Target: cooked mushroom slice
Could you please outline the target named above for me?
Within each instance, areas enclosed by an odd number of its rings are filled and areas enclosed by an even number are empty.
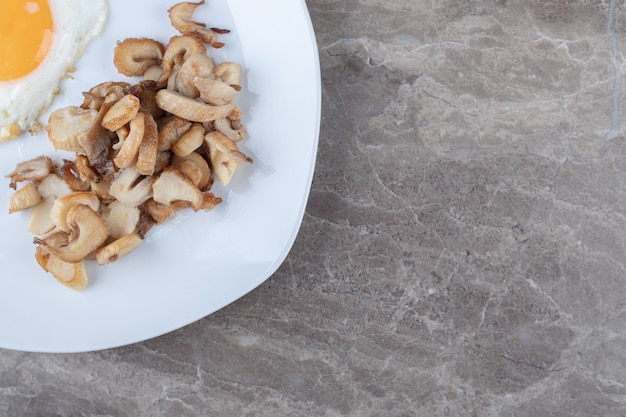
[[[88,91],[90,92],[83,93],[84,99],[83,104],[80,106],[85,109],[92,109],[99,110],[105,101],[109,101],[114,102],[120,99],[125,95],[127,90],[130,86],[130,84],[123,82],[117,82],[109,81],[97,85]]]
[[[154,182],[153,187],[153,198],[155,202],[170,206],[176,201],[181,201],[190,202],[192,210],[197,211],[201,208],[203,201],[203,195],[199,188],[192,182],[176,169],[172,167],[164,168],[164,170]]]
[[[178,59],[182,58],[181,64],[190,57],[195,54],[206,54],[206,48],[202,39],[202,38],[192,33],[188,33],[186,34],[172,37],[165,50],[162,63],[163,74],[159,81],[163,81],[171,76],[171,74]]]
[[[217,131],[213,131],[205,134],[205,142],[208,147],[211,164],[215,175],[222,185],[226,186],[230,181],[234,173],[237,166],[246,162],[251,162],[253,160],[240,151],[235,143],[223,134]]]
[[[155,82],[157,86],[162,87],[164,86],[164,81],[159,83],[159,79],[160,80],[167,78],[163,76],[164,72],[161,65],[154,65],[145,70],[144,75],[143,74],[144,81],[151,81]]]
[[[192,123],[184,119],[177,116],[171,116],[159,119],[157,123],[158,127],[159,143],[158,152],[162,152],[170,150],[172,145],[185,133],[189,130],[192,125]]]
[[[112,238],[117,239],[130,233],[134,232],[139,221],[141,212],[137,207],[128,205],[117,200],[110,203],[104,211],[103,213],[103,217],[109,229],[109,233]]]
[[[70,106],[53,111],[50,116],[48,124],[46,128],[50,141],[56,150],[63,150],[81,153],[86,153],[83,147],[79,142],[79,138],[98,128],[102,129],[100,125],[99,111],[94,109],[84,109],[80,107]]]
[[[47,272],[51,273],[58,282],[74,290],[83,290],[88,284],[88,279],[84,263],[81,261],[74,263],[66,262],[51,253],[41,246],[37,246],[35,257],[39,265]]]
[[[203,203],[201,209],[205,211],[209,211],[222,202],[222,198],[218,197],[211,193],[208,192],[203,194]]]
[[[189,131],[187,132],[178,140],[172,145],[172,150],[176,156],[183,157],[188,155],[197,149],[203,144],[205,131],[203,126],[195,122],[191,127]]]
[[[130,93],[138,97],[141,103],[141,107],[150,112],[155,119],[163,116],[164,112],[156,105],[156,92],[160,89],[156,81],[148,80],[144,80],[130,87]]]
[[[70,230],[67,218],[68,218],[68,214],[72,207],[79,205],[84,205],[89,206],[93,211],[98,211],[100,206],[100,200],[93,192],[85,191],[75,192],[59,197],[55,200],[50,212],[50,215],[55,225],[61,230],[67,232]]]
[[[202,0],[196,3],[188,2],[180,2],[171,7],[168,11],[172,26],[182,33],[195,32],[201,35],[204,42],[211,45],[216,48],[223,46],[223,43],[217,41],[218,34],[228,33],[227,30],[213,28],[207,29],[205,24],[197,22],[191,20],[194,12],[197,7],[204,4],[204,0]]]
[[[101,246],[106,240],[108,236],[108,230],[106,224],[101,215],[88,206],[80,204],[71,207],[67,215],[67,223],[69,228],[67,245],[50,245],[46,239],[39,241],[49,252],[66,262],[78,262],[84,259],[92,252]]]
[[[225,83],[232,86],[241,86],[242,72],[241,66],[239,63],[231,62],[223,62],[216,67],[214,71],[215,76],[221,80]]]
[[[10,214],[32,207],[38,204],[42,201],[42,197],[38,192],[34,184],[29,182],[24,186],[18,190],[13,193],[9,198],[9,210],[8,210]]]
[[[143,112],[139,112],[130,123],[130,130],[128,135],[124,140],[120,149],[114,159],[114,164],[120,168],[126,168],[131,166],[136,160],[139,148],[144,135],[145,127],[145,117]]]
[[[55,174],[48,174],[40,183],[37,188],[38,192],[44,200],[40,203],[33,207],[28,227],[28,231],[36,235],[42,235],[52,230],[55,226],[50,214],[54,203],[57,198],[64,195],[70,194],[72,191],[64,180],[59,176]]]
[[[154,181],[153,176],[142,177],[133,166],[118,171],[115,178],[111,183],[110,192],[116,199],[128,205],[137,207],[147,200],[152,197],[152,185]]]
[[[96,255],[97,262],[101,265],[103,265],[114,262],[120,258],[125,256],[131,252],[142,243],[142,240],[135,232],[127,235],[123,236],[109,244],[97,250]]]
[[[157,223],[155,219],[151,216],[145,212],[142,212],[138,223],[136,229],[136,234],[142,239],[144,239],[146,235]]]
[[[136,167],[138,172],[143,175],[152,175],[155,171],[158,153],[158,129],[157,124],[151,113],[142,109],[142,112],[144,116],[144,124],[145,126],[143,138],[139,146]]]
[[[244,125],[238,120],[234,120],[231,116],[230,118],[217,119],[214,123],[215,130],[219,131],[229,138],[235,142],[242,140],[246,135],[247,131]]]
[[[221,106],[212,106],[187,97],[181,94],[167,89],[163,89],[158,92],[156,97],[158,106],[162,109],[172,114],[191,121],[200,122],[210,122],[222,118],[228,117],[238,107],[233,104],[229,104]]]
[[[88,191],[91,187],[90,182],[86,179],[81,178],[80,174],[78,170],[74,161],[64,160],[64,163],[61,169],[62,176],[64,180],[73,191]]]
[[[208,190],[212,186],[213,180],[208,162],[197,152],[193,152],[183,157],[174,156],[172,162],[172,166],[188,177],[200,190],[204,191]]]
[[[18,163],[15,169],[10,174],[6,175],[6,178],[10,178],[10,186],[12,189],[16,189],[16,183],[24,181],[40,181],[46,177],[52,171],[52,162],[50,158],[46,156],[39,156],[39,157],[26,161]]]
[[[116,131],[129,122],[135,117],[140,107],[140,102],[139,98],[131,94],[127,94],[114,104],[111,107],[104,115],[101,123],[103,127],[112,132]]]
[[[176,90],[187,97],[196,98],[200,96],[200,93],[194,82],[196,78],[202,79],[207,78],[212,79],[214,78],[213,71],[215,65],[212,59],[205,54],[202,53],[198,54],[194,54],[184,61],[178,72],[176,80]]]
[[[238,93],[237,89],[219,79],[215,79],[196,77],[194,80],[194,84],[200,93],[200,97],[205,103],[218,106],[232,103],[236,98]]]
[[[176,212],[175,208],[157,202],[150,198],[144,205],[144,212],[157,222],[157,224],[160,224],[171,218]]]
[[[128,38],[118,43],[114,51],[114,64],[120,73],[127,76],[138,76],[143,75],[146,70],[152,66],[159,63],[163,57],[165,49],[161,43],[155,40],[146,38]]]

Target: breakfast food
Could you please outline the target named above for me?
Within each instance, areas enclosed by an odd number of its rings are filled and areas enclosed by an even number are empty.
[[[138,248],[151,228],[168,220],[181,210],[210,211],[223,200],[210,192],[215,177],[223,186],[228,186],[239,164],[253,162],[236,144],[248,135],[241,120],[242,112],[235,100],[241,88],[241,66],[234,62],[215,63],[207,51],[224,46],[217,36],[228,32],[221,29],[206,29],[205,25],[191,20],[194,9],[205,2],[180,3],[168,10],[172,25],[181,32],[164,44],[155,39],[131,38],[120,41],[114,51],[114,64],[121,74],[142,79],[99,83],[84,94],[82,104],[58,109],[51,113],[46,130],[54,149],[75,152],[75,158],[57,165],[46,155],[18,164],[13,172],[7,175],[15,192],[9,199],[10,213],[32,208],[28,230],[35,235],[35,257],[40,266],[63,284],[77,290],[86,287],[88,279],[84,262],[91,259],[102,265],[113,262]]]
[[[42,128],[37,119],[50,105],[58,93],[61,81],[70,71],[88,43],[102,30],[107,14],[107,0],[3,0],[0,15],[0,54],[2,61],[0,68],[0,142],[14,138],[26,131],[37,132]]]

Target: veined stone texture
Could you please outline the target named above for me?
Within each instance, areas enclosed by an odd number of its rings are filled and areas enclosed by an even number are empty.
[[[63,416],[318,416],[621,417],[626,415],[626,107],[625,97],[626,3],[619,0],[307,0],[319,46],[323,88],[323,112],[317,166],[306,215],[294,248],[277,273],[257,290],[211,316],[165,336],[126,347],[90,353],[53,355],[0,351],[0,417]]]

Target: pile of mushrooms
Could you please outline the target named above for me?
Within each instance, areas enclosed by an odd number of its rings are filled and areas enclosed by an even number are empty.
[[[215,177],[224,187],[229,183],[238,165],[253,161],[238,149],[237,143],[248,134],[241,121],[242,111],[234,102],[241,87],[241,66],[229,61],[218,65],[207,55],[207,47],[218,48],[223,46],[217,36],[229,32],[192,21],[194,10],[205,1],[178,3],[168,10],[172,25],[180,32],[165,45],[154,39],[130,38],[119,42],[114,51],[114,64],[122,75],[138,78],[135,84],[124,82],[103,82],[84,94],[83,104],[53,111],[46,128],[50,140],[56,150],[75,152],[75,159],[55,165],[50,157],[44,156],[20,163],[8,177],[15,192],[9,199],[9,213],[32,208],[28,230],[35,235],[35,257],[40,266],[65,285],[78,291],[88,284],[84,261],[93,258],[101,265],[108,264],[126,255],[140,245],[151,228],[168,220],[182,209],[209,211],[223,200],[210,192]]]

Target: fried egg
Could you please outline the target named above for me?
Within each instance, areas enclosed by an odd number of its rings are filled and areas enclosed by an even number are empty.
[[[0,85],[0,142],[17,137],[23,132],[28,131],[35,133],[43,128],[37,119],[50,105],[59,91],[61,81],[72,71],[76,62],[90,41],[100,33],[106,20],[108,9],[106,0],[2,0],[0,7]]]

